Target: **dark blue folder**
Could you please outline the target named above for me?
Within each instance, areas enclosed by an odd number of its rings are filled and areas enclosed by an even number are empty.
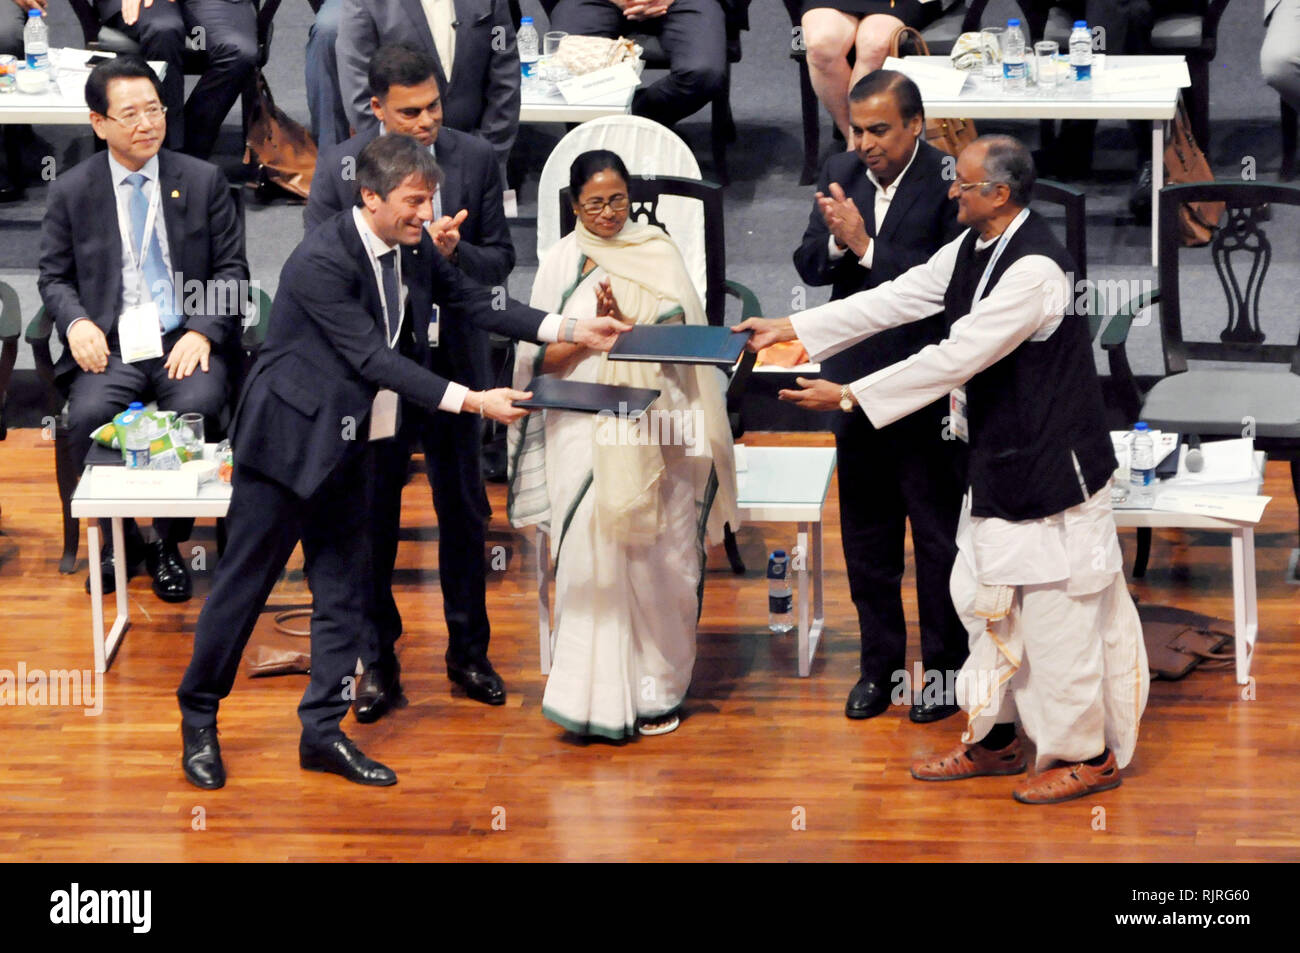
[[[734,333],[724,326],[674,325],[639,325],[621,335],[608,357],[612,360],[716,365],[723,367],[733,367],[743,351],[752,332]]]
[[[533,379],[525,389],[533,393],[532,399],[515,401],[514,406],[532,409],[553,409],[595,413],[606,411],[616,414],[635,414],[645,411],[660,395],[660,390],[571,381],[543,375]]]

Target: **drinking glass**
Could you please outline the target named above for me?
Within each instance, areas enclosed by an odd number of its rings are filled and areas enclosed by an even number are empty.
[[[1002,77],[1002,59],[1003,39],[1006,31],[1004,27],[984,27],[980,32],[981,36],[982,66],[984,81],[999,85]]]
[[[179,416],[179,431],[190,459],[202,459],[204,451],[204,415],[197,413],[186,413]]]
[[[545,32],[543,39],[543,58],[542,63],[544,80],[549,83],[555,83],[567,77],[561,74],[565,72],[556,59],[560,43],[568,34],[564,31],[556,31]]]
[[[1035,73],[1037,86],[1043,96],[1050,96],[1054,94],[1058,81],[1058,73],[1055,58],[1058,52],[1058,44],[1054,41],[1039,41],[1034,44],[1034,53]]]

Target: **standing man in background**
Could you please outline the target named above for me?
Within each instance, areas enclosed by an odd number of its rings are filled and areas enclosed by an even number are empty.
[[[955,537],[965,479],[965,446],[943,432],[947,401],[942,398],[878,430],[861,413],[840,413],[834,423],[840,484],[853,490],[841,495],[841,530],[851,596],[858,613],[861,641],[860,678],[848,697],[844,713],[851,719],[872,718],[887,709],[899,672],[905,671],[907,632],[902,602],[906,521],[911,522],[923,662],[927,678],[947,683],[946,673],[959,669],[967,654],[967,634],[953,607],[948,585],[956,551]],[[862,78],[851,90],[849,108],[854,151],[834,154],[823,169],[813,211],[794,260],[801,279],[812,285],[832,284],[832,301],[884,284],[927,259],[958,234],[956,203],[948,194],[944,155],[923,141],[924,115],[918,87],[902,73],[879,69]],[[944,337],[942,308],[928,318],[883,332],[824,360],[820,375],[827,381],[851,382],[907,357]],[[956,704],[925,695],[922,685],[913,685],[912,722],[932,722],[957,712]]]

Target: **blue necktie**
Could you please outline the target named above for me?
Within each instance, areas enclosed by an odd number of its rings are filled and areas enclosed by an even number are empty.
[[[165,334],[181,325],[181,318],[174,313],[174,285],[164,263],[157,230],[163,216],[157,215],[155,221],[143,267],[143,276],[147,295],[153,295],[158,305],[162,330]],[[142,249],[145,224],[148,213],[149,201],[142,190],[147,178],[139,172],[127,176],[125,180],[132,188],[129,203],[135,252],[139,255]],[[155,188],[161,188],[160,183],[155,183]]]
[[[397,253],[395,249],[380,255],[378,259],[381,265],[381,271],[383,283],[383,291],[388,318],[387,325],[387,342],[391,347],[392,337],[400,327],[403,317],[397,276],[395,266]]]

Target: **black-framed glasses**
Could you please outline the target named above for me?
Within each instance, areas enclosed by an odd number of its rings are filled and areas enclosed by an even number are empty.
[[[129,112],[118,118],[105,113],[105,117],[117,122],[127,128],[134,128],[139,126],[143,120],[147,119],[152,123],[157,123],[163,119],[167,111],[167,107],[158,105],[146,108],[143,112]]]
[[[595,216],[601,215],[607,205],[613,212],[624,212],[629,206],[629,197],[621,194],[605,199],[596,198],[580,203],[579,208],[588,215]]]

